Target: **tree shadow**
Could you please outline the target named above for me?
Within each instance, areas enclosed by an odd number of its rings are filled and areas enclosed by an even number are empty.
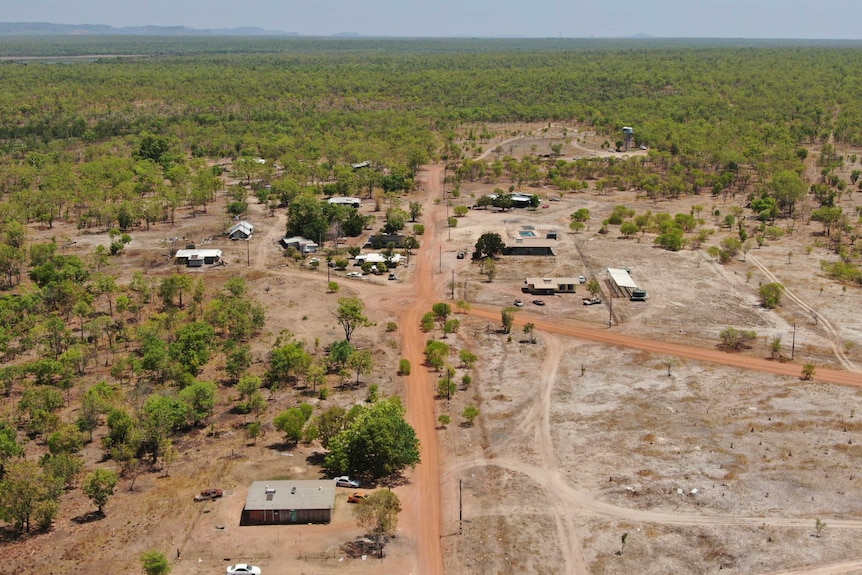
[[[343,553],[348,557],[354,559],[358,559],[364,556],[373,557],[377,558],[377,548],[373,541],[365,538],[359,538],[359,539],[342,544],[340,548]]]
[[[85,524],[90,523],[104,519],[106,516],[103,512],[97,511],[93,511],[88,513],[78,516],[72,518],[71,521],[77,524]]]

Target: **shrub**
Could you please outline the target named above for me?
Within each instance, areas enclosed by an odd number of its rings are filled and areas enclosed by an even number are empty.
[[[411,374],[411,362],[407,359],[400,359],[399,364],[398,375],[406,376]]]

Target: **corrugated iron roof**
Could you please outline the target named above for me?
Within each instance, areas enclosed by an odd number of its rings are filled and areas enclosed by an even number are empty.
[[[285,510],[314,509],[333,509],[336,489],[335,480],[275,480],[273,481],[255,481],[250,486],[245,506],[245,510],[268,510],[272,509]]]

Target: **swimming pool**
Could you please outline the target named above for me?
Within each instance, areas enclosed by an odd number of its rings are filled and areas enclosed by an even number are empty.
[[[521,237],[536,237],[536,233],[534,231],[528,230],[522,230],[518,232]]]

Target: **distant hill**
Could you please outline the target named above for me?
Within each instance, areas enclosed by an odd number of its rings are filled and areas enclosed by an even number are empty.
[[[104,25],[93,25],[89,24],[75,25],[34,22],[0,22],[0,36],[78,35],[127,35],[150,36],[186,36],[193,35],[234,36],[294,36],[299,34],[279,31],[272,31],[257,27],[226,28],[220,29],[198,29],[181,26],[151,26],[129,27],[115,27]]]

